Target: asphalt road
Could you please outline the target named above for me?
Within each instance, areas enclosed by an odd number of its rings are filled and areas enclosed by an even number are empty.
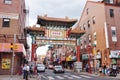
[[[75,73],[70,71],[66,71],[65,73],[55,73],[57,74],[53,73],[53,70],[46,69],[46,71],[44,72],[40,72],[38,76],[35,78],[38,80],[120,80],[120,79],[117,79],[109,77],[104,77],[96,76],[98,77],[88,75]]]

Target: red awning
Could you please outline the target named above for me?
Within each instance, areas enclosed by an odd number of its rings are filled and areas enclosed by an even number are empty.
[[[12,43],[0,43],[0,52],[11,52],[11,46],[10,48],[11,44]],[[14,46],[15,46],[14,49],[15,52],[22,52],[26,57],[26,53],[24,45],[19,43],[15,43]]]

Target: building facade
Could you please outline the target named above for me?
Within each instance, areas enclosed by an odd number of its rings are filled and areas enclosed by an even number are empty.
[[[78,25],[81,30],[85,30],[86,32],[86,33],[83,37],[82,35],[81,42],[82,60],[83,61],[87,62],[90,61],[91,66],[95,67],[96,65],[96,61],[98,61],[101,67],[104,64],[108,65],[115,64],[120,64],[120,42],[119,38],[120,34],[119,35],[120,27],[119,19],[120,17],[119,13],[120,11],[120,0],[104,0],[102,1],[97,2],[91,1],[87,1],[87,2],[82,13],[80,20]]]
[[[18,72],[23,59],[26,54],[25,48],[24,45],[26,43],[25,40],[24,31],[26,18],[26,14],[27,10],[25,8],[25,1],[23,0],[0,0],[0,74],[11,74],[13,71],[13,74],[19,73]],[[12,60],[13,56],[14,56],[14,60]],[[13,70],[11,69],[12,67],[13,69]],[[14,55],[13,54],[14,51]],[[12,65],[13,63],[13,67]]]

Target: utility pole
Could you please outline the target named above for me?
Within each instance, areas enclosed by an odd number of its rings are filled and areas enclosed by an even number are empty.
[[[13,43],[12,56],[12,61],[11,74],[11,79],[9,80],[13,80],[12,79],[14,72],[14,57],[15,55],[14,48],[16,41],[16,34],[14,34],[14,39]]]

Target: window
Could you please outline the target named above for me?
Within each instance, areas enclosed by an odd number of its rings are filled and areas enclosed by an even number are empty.
[[[112,9],[110,9],[110,17],[114,17],[114,10]]]
[[[85,24],[83,24],[83,30],[85,30]]]
[[[113,4],[113,0],[105,0],[106,4],[107,3]]]
[[[8,18],[3,18],[3,27],[9,27],[10,23],[10,19]]]
[[[96,16],[92,17],[92,23],[95,24],[95,17]]]
[[[94,32],[94,40],[96,40],[96,32]]]
[[[7,4],[12,4],[12,0],[4,0],[4,3]]]
[[[86,9],[86,13],[88,16],[89,10],[89,8]]]
[[[88,29],[90,26],[90,20],[88,20],[87,25],[88,23]]]
[[[112,28],[111,26],[112,37],[112,41],[117,41],[116,29],[117,28],[113,26]]]

